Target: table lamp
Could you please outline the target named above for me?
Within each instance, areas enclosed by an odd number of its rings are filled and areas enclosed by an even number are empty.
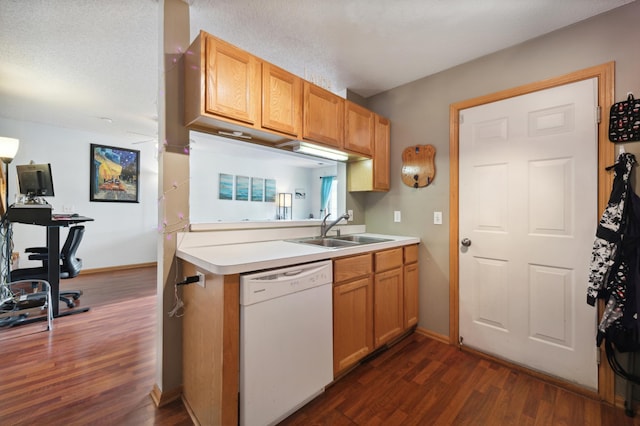
[[[278,193],[278,201],[277,203],[278,207],[278,219],[291,219],[292,209],[292,193]]]
[[[9,202],[9,165],[16,155],[19,145],[19,140],[14,138],[0,137],[0,158],[5,165],[5,188],[4,201],[2,204],[2,214],[4,215],[8,212]],[[4,252],[6,269],[2,275],[3,281],[5,283],[9,282],[11,256],[10,225],[7,219],[3,220],[5,244],[6,252]]]
[[[5,165],[5,199],[3,205],[3,212],[6,212],[8,210],[9,200],[9,181],[8,183],[9,175],[9,165],[14,158],[17,152],[19,145],[19,140],[14,138],[0,137],[0,158]]]

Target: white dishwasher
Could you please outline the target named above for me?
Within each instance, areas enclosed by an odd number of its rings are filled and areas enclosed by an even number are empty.
[[[282,420],[322,392],[333,379],[332,296],[332,264],[330,260],[242,275],[240,281],[240,408],[239,419],[242,426],[272,425]]]

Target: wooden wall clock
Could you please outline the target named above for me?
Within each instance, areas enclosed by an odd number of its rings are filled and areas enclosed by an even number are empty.
[[[402,180],[405,185],[416,188],[425,187],[432,183],[435,177],[435,147],[431,145],[416,145],[405,148],[402,154]]]

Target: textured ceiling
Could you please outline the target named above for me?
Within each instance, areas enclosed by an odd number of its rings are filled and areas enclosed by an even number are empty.
[[[632,1],[630,0],[261,0],[187,0],[190,6],[192,40],[201,28],[297,75],[338,93],[348,88],[365,97],[375,94],[563,27]],[[159,3],[155,0],[0,0],[0,116],[122,136],[135,144],[156,137],[157,125]]]

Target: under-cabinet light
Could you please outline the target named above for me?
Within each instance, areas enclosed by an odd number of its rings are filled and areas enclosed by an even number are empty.
[[[219,135],[224,136],[249,140],[253,138],[249,135],[247,135],[242,132],[238,131],[229,132],[221,130],[219,130],[218,133]]]
[[[305,154],[329,159],[339,161],[347,161],[349,156],[339,151],[310,144],[303,142],[299,142],[298,144],[293,146],[293,151]]]

